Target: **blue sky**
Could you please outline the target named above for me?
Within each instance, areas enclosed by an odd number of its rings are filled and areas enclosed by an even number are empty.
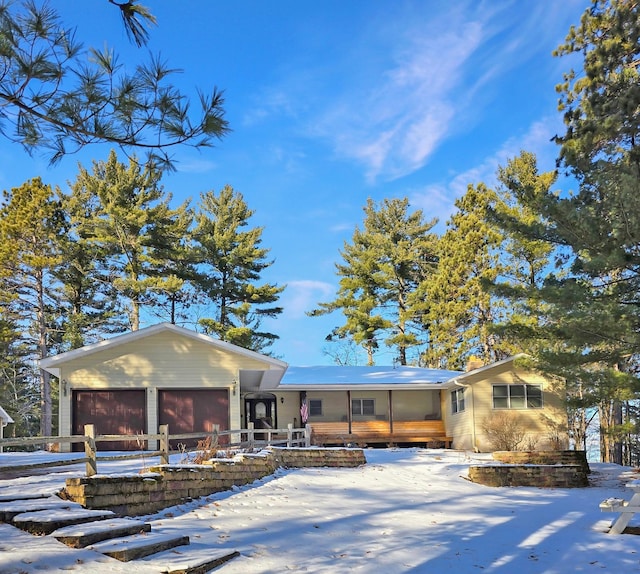
[[[287,287],[280,301],[286,311],[275,321],[264,326],[281,337],[272,349],[276,356],[296,366],[332,364],[324,339],[334,326],[342,324],[341,314],[314,319],[304,315],[320,301],[330,301],[338,288],[335,267],[344,244],[362,222],[365,201],[408,197],[413,209],[422,209],[426,219],[439,218],[442,227],[469,183],[492,183],[496,168],[524,149],[537,153],[541,169],[552,169],[557,150],[550,137],[563,131],[555,89],[572,60],[550,55],[590,3],[586,0],[443,1],[429,0],[325,0],[314,2],[295,0],[190,0],[186,2],[143,1],[158,18],[148,48],[140,50],[129,46],[116,9],[105,0],[85,0],[80,11],[78,2],[51,2],[86,45],[115,47],[125,65],[136,64],[151,51],[184,71],[173,79],[184,91],[217,87],[224,90],[226,115],[233,131],[214,148],[199,152],[187,147],[176,152],[177,171],[164,177],[164,187],[178,202],[230,184],[255,212],[250,224],[264,227],[263,242],[275,262],[262,278]],[[46,157],[30,157],[17,145],[0,140],[0,188],[8,189],[38,175],[47,183],[65,188],[76,176],[78,162],[89,168],[92,160],[106,160],[110,148],[94,145],[50,168]],[[377,358],[378,364],[391,364],[394,354],[382,351]]]

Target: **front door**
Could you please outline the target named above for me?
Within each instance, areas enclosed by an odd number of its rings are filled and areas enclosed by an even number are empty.
[[[253,393],[245,396],[245,420],[249,423],[253,423],[255,429],[268,429],[277,427],[276,414],[276,399],[275,395],[268,393]]]

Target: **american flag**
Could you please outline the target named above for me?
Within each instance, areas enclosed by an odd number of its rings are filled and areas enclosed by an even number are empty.
[[[302,401],[300,408],[301,420],[301,421],[303,425],[307,423],[308,419],[308,407],[306,398],[305,397]]]

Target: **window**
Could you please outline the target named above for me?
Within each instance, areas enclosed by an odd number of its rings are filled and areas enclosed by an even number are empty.
[[[542,408],[543,406],[541,385],[493,385],[493,409],[513,409]]]
[[[309,416],[322,416],[322,399],[309,399],[308,403],[309,405]]]
[[[352,415],[375,415],[375,403],[374,399],[352,399],[351,404],[351,411]]]
[[[460,388],[451,392],[452,413],[458,413],[464,411],[465,407],[464,388]]]

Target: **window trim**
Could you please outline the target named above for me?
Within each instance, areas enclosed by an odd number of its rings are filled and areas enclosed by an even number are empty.
[[[544,408],[544,398],[543,385],[539,384],[517,383],[518,384],[500,383],[492,384],[492,410],[538,410]],[[512,406],[512,390],[516,387],[522,388],[522,395],[516,395],[518,399],[523,399],[523,406]],[[529,389],[536,389],[539,393],[539,406],[530,406]],[[497,387],[506,389],[506,394],[503,396],[496,397],[495,391]],[[496,406],[496,398],[506,400],[506,406]]]

